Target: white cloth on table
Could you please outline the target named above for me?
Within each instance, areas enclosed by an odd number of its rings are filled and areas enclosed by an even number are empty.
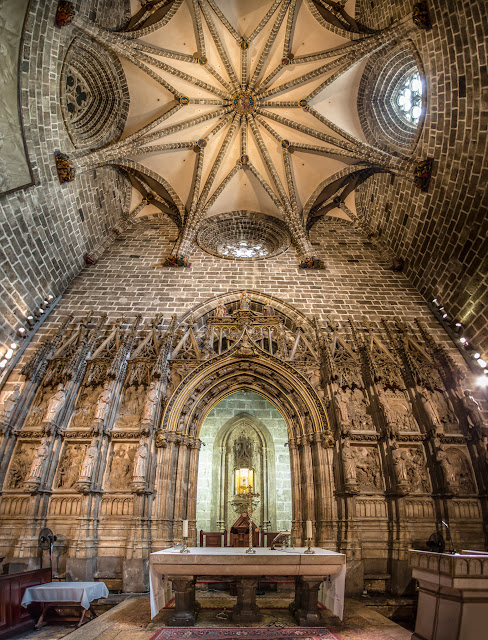
[[[84,609],[88,610],[90,606],[90,602],[99,598],[108,598],[109,592],[106,586],[103,582],[52,582],[27,588],[21,602],[22,606],[26,607],[33,602],[41,602],[43,603],[56,602],[79,603]]]
[[[158,613],[172,598],[172,583],[167,576],[156,572],[153,567],[150,567],[149,575],[150,587],[150,597],[151,619],[155,617]]]
[[[326,577],[320,587],[318,595],[318,600],[342,620],[343,618],[345,588],[346,564],[343,564],[338,573]]]

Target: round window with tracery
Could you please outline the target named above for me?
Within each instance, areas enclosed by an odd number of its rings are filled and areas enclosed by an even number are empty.
[[[403,81],[396,96],[395,105],[400,115],[407,121],[413,124],[418,125],[422,110],[422,81],[419,73],[416,71],[407,76]]]

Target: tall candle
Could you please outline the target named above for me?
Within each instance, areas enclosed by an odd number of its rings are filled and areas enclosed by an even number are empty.
[[[183,534],[182,532],[183,537],[188,537],[188,520],[183,520]]]
[[[308,520],[306,522],[306,535],[307,539],[311,539],[313,536],[312,521]]]

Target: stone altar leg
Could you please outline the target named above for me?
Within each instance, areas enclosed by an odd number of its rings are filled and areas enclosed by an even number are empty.
[[[232,618],[233,622],[239,623],[248,622],[257,622],[261,621],[261,615],[260,610],[256,602],[256,590],[258,582],[257,576],[252,578],[246,577],[237,577],[237,602],[233,609]]]
[[[299,625],[308,627],[321,626],[322,624],[318,607],[318,591],[322,582],[322,578],[311,578],[299,576],[295,578],[295,600],[289,606],[289,610]]]
[[[170,576],[169,578],[172,582],[175,593],[175,610],[169,619],[168,626],[193,626],[196,620],[197,608],[195,598],[195,580],[194,576]]]

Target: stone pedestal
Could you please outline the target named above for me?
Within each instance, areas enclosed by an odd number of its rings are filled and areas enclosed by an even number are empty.
[[[295,578],[295,600],[289,606],[290,612],[300,626],[313,627],[322,626],[318,604],[318,592],[323,578],[305,577],[299,576]]]
[[[123,564],[122,578],[123,590],[126,593],[143,593],[149,590],[149,559],[124,559]]]
[[[412,640],[478,640],[486,635],[488,627],[488,554],[475,553],[443,554],[410,550],[410,565],[413,569],[412,574],[419,584],[419,598],[416,625]]]
[[[259,622],[262,618],[259,607],[256,603],[256,590],[258,582],[258,577],[237,578],[237,604],[233,607],[232,618],[233,622],[238,623]]]
[[[170,576],[175,594],[175,609],[168,622],[168,626],[192,626],[195,624],[198,611],[198,607],[195,600],[195,578],[192,576]]]
[[[94,576],[96,569],[97,559],[93,556],[88,558],[67,558],[66,565],[66,581],[83,582],[87,582],[94,581]]]

